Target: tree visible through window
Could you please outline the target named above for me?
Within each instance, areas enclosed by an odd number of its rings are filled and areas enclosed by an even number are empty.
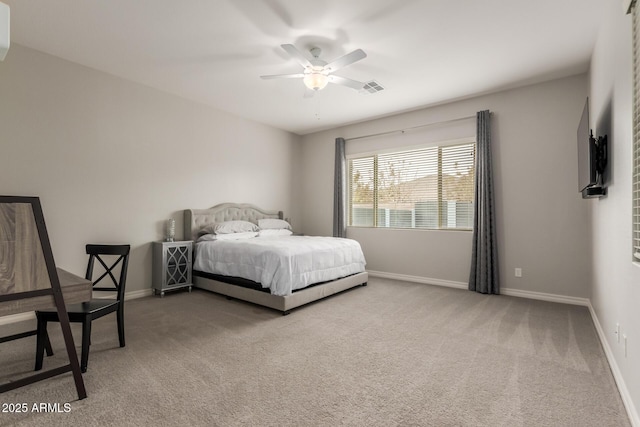
[[[457,145],[435,146],[399,152],[377,154],[350,158],[348,162],[349,178],[349,209],[348,226],[441,229],[472,229],[473,213],[475,159],[475,142]]]

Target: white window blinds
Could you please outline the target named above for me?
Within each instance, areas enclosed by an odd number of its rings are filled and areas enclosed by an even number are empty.
[[[633,34],[633,89],[634,93],[633,124],[632,171],[633,225],[633,255],[636,260],[640,260],[640,25],[637,1],[632,8]]]
[[[348,159],[349,186],[348,226],[400,228],[453,229],[471,229],[473,224],[474,177],[475,169],[475,142],[444,146],[433,146],[397,152],[381,152],[358,157],[352,157]]]

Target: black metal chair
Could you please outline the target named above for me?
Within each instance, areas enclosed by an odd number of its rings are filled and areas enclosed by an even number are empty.
[[[70,305],[67,309],[70,322],[83,323],[82,335],[81,372],[86,372],[88,363],[89,349],[91,342],[91,321],[117,311],[117,324],[120,347],[125,347],[124,318],[124,298],[130,245],[100,245],[88,244],[85,251],[90,255],[85,278],[93,282],[93,291],[103,291],[116,292],[116,299],[94,299],[85,303]],[[37,346],[35,370],[42,370],[45,345],[48,339],[47,328],[47,322],[59,322],[57,311],[37,311]],[[106,271],[94,281],[93,277],[94,263],[96,258]],[[106,277],[110,278],[113,283],[114,287],[95,287],[99,282]],[[114,270],[121,262],[119,280],[114,275]],[[111,262],[115,256],[119,257],[115,261]]]

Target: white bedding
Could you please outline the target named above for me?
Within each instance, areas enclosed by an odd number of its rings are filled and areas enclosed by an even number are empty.
[[[194,270],[227,276],[240,277],[261,283],[263,288],[269,288],[271,294],[285,296],[291,294],[292,290],[300,289],[312,284],[328,281],[365,271],[365,260],[359,242],[349,239],[313,236],[269,236],[240,240],[226,241],[201,241],[196,244]]]

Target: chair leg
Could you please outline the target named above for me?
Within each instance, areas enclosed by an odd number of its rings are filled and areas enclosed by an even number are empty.
[[[81,362],[81,372],[84,373],[87,371],[88,360],[89,354],[90,341],[91,331],[91,318],[85,317],[83,320],[82,345]]]
[[[117,315],[117,321],[118,333],[120,345],[120,347],[124,347],[125,345],[124,321],[124,313],[123,304],[122,306],[123,300],[119,303],[121,304],[118,310]]]
[[[47,321],[38,316],[37,319],[37,334],[36,356],[35,369],[36,371],[41,370],[43,366],[43,362],[45,346],[45,342],[48,342],[47,325]]]
[[[52,348],[48,334],[46,327],[44,331],[45,333],[45,343],[44,343],[47,356],[48,357],[50,357],[54,355]]]

